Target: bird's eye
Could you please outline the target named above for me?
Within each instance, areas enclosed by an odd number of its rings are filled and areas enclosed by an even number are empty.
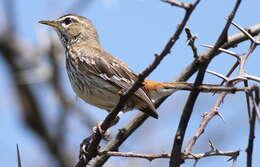
[[[64,21],[65,24],[68,25],[72,22],[72,19],[70,18],[66,18]]]

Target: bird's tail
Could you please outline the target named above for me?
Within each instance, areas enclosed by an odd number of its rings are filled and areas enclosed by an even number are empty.
[[[145,80],[145,87],[148,91],[150,96],[153,101],[156,101],[161,98],[164,97],[171,95],[173,93],[178,90],[188,90],[197,89],[205,93],[220,93],[224,91],[226,92],[233,93],[236,91],[242,91],[243,89],[232,87],[223,86],[219,85],[209,84],[203,84],[199,86],[196,87],[195,88],[193,83],[181,82],[160,82],[149,80]]]

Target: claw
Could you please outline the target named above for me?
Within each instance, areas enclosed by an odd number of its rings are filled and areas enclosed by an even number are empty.
[[[110,136],[110,131],[108,130],[104,131],[101,126],[102,122],[99,123],[95,126],[92,128],[92,131],[95,133],[100,133],[101,134],[103,139],[108,140],[109,140]]]

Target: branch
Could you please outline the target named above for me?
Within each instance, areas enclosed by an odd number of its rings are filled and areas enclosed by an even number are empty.
[[[16,148],[17,156],[18,166],[18,167],[22,167],[21,157],[19,147],[17,143]]]
[[[192,35],[192,34],[190,30],[191,29],[185,28],[185,30],[187,37],[187,43],[191,48],[192,49],[194,58],[198,58],[198,56],[197,49],[195,45],[195,41],[197,37],[198,36]]]
[[[208,113],[203,116],[203,120],[195,134],[189,141],[187,146],[184,152],[186,153],[190,153],[191,152],[193,147],[197,140],[202,134],[205,130],[206,127],[209,122],[214,116],[218,115],[218,110],[220,106],[224,100],[224,99],[227,94],[227,92],[223,92],[220,96],[216,103],[209,113]]]
[[[175,83],[171,85],[169,89],[184,90],[186,90],[191,91],[195,89],[203,93],[211,93],[213,92],[218,93],[222,93],[224,91],[228,93],[232,93],[239,92],[247,90],[248,87],[238,88],[239,87],[227,86],[222,86],[211,84],[204,84],[197,86],[196,87],[193,83],[183,82],[173,82]],[[211,71],[206,71],[212,73],[214,73]],[[151,99],[155,99],[155,96],[154,98]]]
[[[102,151],[98,153],[101,155],[113,156],[124,157],[139,158],[149,160],[147,161],[151,161],[157,159],[169,159],[171,156],[172,155],[167,153],[155,154],[142,154],[130,152],[126,152],[108,151]],[[238,156],[238,155],[240,151],[238,150],[234,150],[236,151],[212,151],[205,153],[194,154],[190,154],[182,153],[182,158],[185,159],[193,159],[197,160],[208,157],[217,156],[224,156],[233,157]]]
[[[204,56],[199,59],[195,59],[191,64],[186,67],[183,71],[175,80],[176,81],[185,81],[189,79],[199,68],[204,62],[212,58],[208,56],[207,56],[210,50],[210,49],[201,54]],[[248,37],[241,32],[239,33],[238,33],[229,37],[228,36],[228,41],[225,42],[221,47],[221,48],[226,49],[236,47],[237,45],[238,44],[247,40],[248,40]],[[259,34],[260,32],[260,23],[258,23],[248,28],[247,27],[248,32],[253,36],[255,36]],[[213,55],[215,56],[221,53],[220,50],[219,52],[217,52]]]
[[[255,87],[257,86],[253,87],[256,89],[254,89],[255,95],[255,99],[252,100],[255,100],[256,104],[257,105],[253,105],[252,113],[251,115],[250,113],[251,117],[249,117],[249,123],[250,127],[249,130],[248,145],[246,150],[247,154],[247,167],[252,167],[252,163],[253,151],[255,135],[255,125],[257,110],[256,112],[259,102],[259,87]],[[252,96],[252,91],[250,93]]]
[[[192,90],[190,94],[183,110],[181,118],[176,134],[174,138],[174,142],[171,154],[170,165],[168,166],[173,167],[179,167],[183,162],[183,160],[181,156],[181,151],[185,133],[188,125],[195,102],[200,92],[196,90]],[[227,33],[231,23],[235,15],[240,4],[241,0],[237,0],[236,4],[235,4],[234,8],[229,16],[226,24],[216,43],[213,48],[209,51],[207,57],[209,57],[208,61],[204,61],[199,68],[199,71],[195,81],[195,86],[200,85],[202,84],[204,77],[205,72],[209,63],[214,57],[218,51],[218,50],[227,40]]]

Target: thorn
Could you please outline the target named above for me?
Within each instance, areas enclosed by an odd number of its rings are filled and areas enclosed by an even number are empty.
[[[193,167],[196,167],[197,163],[198,163],[199,159],[195,159],[195,163],[194,161]]]
[[[222,79],[227,82],[230,80],[226,77],[226,76],[216,72],[210,70],[206,70],[206,72],[216,76]]]
[[[230,157],[227,161],[227,162],[233,160],[233,157]]]
[[[202,114],[201,117],[204,119],[208,114],[208,112],[206,112]]]
[[[221,118],[224,123],[226,123],[226,121],[224,119],[223,115],[219,112],[217,112],[217,115]]]
[[[157,53],[153,55],[156,57],[156,58],[160,56],[161,55]],[[170,51],[169,52],[170,54]]]
[[[17,155],[18,167],[22,167],[21,158],[18,144],[16,144],[17,151]]]
[[[215,146],[211,141],[210,139],[209,141],[209,146],[211,147],[211,151],[215,151],[216,153],[217,150]]]

